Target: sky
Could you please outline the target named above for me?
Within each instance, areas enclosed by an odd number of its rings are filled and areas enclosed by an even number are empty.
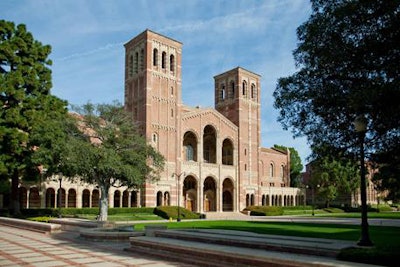
[[[285,132],[277,120],[279,111],[273,108],[274,99],[272,95],[279,78],[289,76],[296,71],[292,53],[297,45],[296,28],[308,19],[312,9],[308,0],[179,0],[17,0],[0,0],[0,18],[19,24],[25,24],[36,40],[52,46],[52,52],[49,58],[53,61],[52,70],[53,94],[75,105],[80,105],[88,102],[97,103],[111,103],[114,99],[123,103],[124,89],[124,44],[137,35],[148,29],[169,37],[183,43],[182,60],[182,98],[184,104],[189,106],[214,107],[214,76],[239,66],[261,75],[261,138],[263,147],[271,147],[275,144],[293,147],[298,151],[304,166],[311,151],[305,137],[293,139],[290,130]]]

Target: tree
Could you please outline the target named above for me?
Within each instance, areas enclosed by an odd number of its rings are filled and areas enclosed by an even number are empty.
[[[300,156],[299,157],[298,151],[294,148],[293,147],[289,148],[286,147],[281,145],[276,145],[275,143],[274,147],[285,152],[288,148],[290,152],[290,186],[293,187],[299,187],[301,183],[301,173],[303,169],[303,167]]]
[[[1,108],[0,113],[0,170],[4,179],[11,179],[11,212],[17,215],[20,211],[18,193],[19,180],[38,177],[38,166],[33,163],[32,158],[37,145],[31,139],[33,133],[38,126],[46,128],[46,124],[42,124],[41,118],[50,112],[66,112],[66,103],[50,94],[51,82],[51,71],[48,67],[52,64],[48,57],[52,48],[48,45],[43,45],[34,39],[31,33],[27,32],[25,25],[21,24],[17,26],[11,22],[0,20],[0,104]]]
[[[274,92],[275,101],[274,106],[280,110],[279,120],[286,129],[292,128],[294,136],[306,136],[313,146],[331,145],[334,151],[353,153],[357,148],[357,137],[353,123],[360,114],[367,118],[367,130],[365,141],[365,148],[368,156],[379,151],[384,151],[400,140],[400,106],[398,102],[400,98],[400,26],[400,1],[375,0],[371,1],[323,0],[312,0],[312,13],[309,19],[297,29],[298,46],[294,52],[294,57],[299,70],[291,76],[279,79],[278,84]]]
[[[325,155],[320,157],[312,162],[312,169],[311,186],[318,189],[317,195],[321,198],[325,200],[326,207],[329,207],[330,203],[336,199],[340,194],[345,195],[354,194],[359,187],[359,169],[356,162],[349,160],[345,157],[341,157]]]
[[[124,111],[123,107],[120,103],[95,105],[89,103],[81,107],[75,108],[78,113],[76,115],[81,134],[81,138],[76,137],[71,138],[67,153],[68,157],[66,160],[68,168],[85,182],[98,185],[101,193],[99,219],[99,221],[106,221],[108,216],[108,194],[111,186],[119,187],[122,186],[127,186],[131,188],[139,188],[144,182],[158,179],[164,165],[164,158],[151,146],[147,144],[145,138],[139,135],[132,121],[130,114]]]

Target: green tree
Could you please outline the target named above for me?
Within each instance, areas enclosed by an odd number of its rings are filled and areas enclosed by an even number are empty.
[[[290,154],[290,186],[293,187],[299,187],[301,184],[301,175],[303,168],[302,162],[297,150],[296,149],[292,147],[288,148],[287,147],[280,145],[275,144],[274,147],[280,150],[285,151],[289,148]]]
[[[106,221],[108,216],[108,197],[110,186],[127,186],[131,188],[139,188],[145,181],[153,181],[159,178],[160,173],[163,169],[164,165],[164,158],[152,146],[147,144],[145,138],[139,135],[132,121],[130,114],[124,111],[123,107],[120,103],[95,105],[89,103],[81,107],[75,108],[78,113],[78,123],[81,130],[81,138],[71,138],[68,148],[67,165],[75,173],[84,181],[89,183],[98,185],[101,193],[99,219],[101,221]]]
[[[352,154],[358,149],[358,139],[352,122],[360,115],[366,116],[367,130],[365,142],[366,156],[385,151],[400,139],[400,107],[398,103],[400,98],[400,26],[400,1],[373,0],[369,1],[325,0],[312,0],[312,13],[309,19],[297,29],[298,45],[293,55],[299,71],[290,76],[280,79],[274,93],[275,101],[274,106],[280,110],[279,120],[286,129],[292,128],[294,136],[306,136],[313,147],[328,144],[333,148],[332,153],[337,151]]]
[[[313,187],[317,189],[317,195],[319,199],[325,200],[326,207],[329,207],[330,203],[334,200],[341,194],[347,195],[354,194],[359,187],[359,169],[356,163],[343,157],[322,156],[312,162],[312,175],[311,182]]]
[[[18,193],[18,186],[21,179],[35,179],[39,173],[38,166],[32,161],[32,157],[38,144],[32,141],[32,135],[39,126],[46,130],[46,123],[42,124],[41,118],[50,112],[65,112],[66,103],[58,99],[50,94],[51,82],[51,71],[48,67],[52,64],[48,57],[52,48],[48,45],[43,45],[38,41],[34,40],[32,34],[27,31],[25,25],[21,24],[17,26],[11,22],[0,20],[0,104],[1,108],[0,113],[0,170],[3,174],[4,179],[11,179],[11,198],[10,209],[15,215],[20,212]]]

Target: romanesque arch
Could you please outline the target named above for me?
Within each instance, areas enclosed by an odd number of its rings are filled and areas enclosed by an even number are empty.
[[[84,189],[82,193],[82,207],[90,207],[90,191],[88,189]]]
[[[138,205],[138,198],[137,193],[136,191],[132,191],[131,194],[131,207],[137,207]]]
[[[121,192],[118,190],[117,189],[114,193],[114,207],[117,208],[121,207],[120,203],[121,199]]]
[[[215,180],[211,177],[207,177],[204,181],[203,188],[203,196],[204,204],[203,202],[205,212],[212,211],[216,211],[216,184]]]
[[[90,203],[92,203],[91,207],[99,207],[99,203],[100,197],[99,191],[98,189],[94,189],[92,192],[92,196],[91,198],[92,202]]]
[[[188,131],[184,134],[183,141],[183,145],[184,151],[183,159],[186,161],[197,161],[197,144],[198,142],[196,136],[193,132],[189,131]]]
[[[46,208],[54,208],[55,206],[55,190],[52,188],[47,188],[46,193]]]
[[[18,191],[19,193],[19,197],[20,207],[23,209],[27,208],[27,189],[24,187],[20,187]]]
[[[36,187],[32,187],[31,189],[30,187],[29,202],[29,208],[40,208],[41,206],[41,199],[38,188]]]
[[[222,190],[222,210],[225,211],[233,211],[234,209],[234,204],[233,206],[234,200],[234,187],[231,179],[227,178],[223,181]]]
[[[233,144],[231,140],[230,139],[226,139],[223,141],[222,148],[222,164],[227,165],[232,165],[234,164],[233,151]]]
[[[216,163],[216,142],[217,138],[216,131],[214,127],[210,125],[208,125],[204,128],[203,137],[203,158],[204,162],[209,163]]]
[[[68,190],[68,201],[67,203],[68,207],[72,208],[76,208],[76,196],[77,198],[76,190],[71,188],[71,189]]]
[[[129,192],[128,190],[124,190],[123,192],[122,201],[122,207],[128,207],[129,205]]]
[[[197,191],[197,181],[195,177],[191,176],[187,176],[184,180],[183,185],[183,190],[182,190],[185,208],[191,211],[197,211],[197,202],[198,198]]]

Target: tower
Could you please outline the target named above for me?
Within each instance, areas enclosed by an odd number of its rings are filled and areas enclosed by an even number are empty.
[[[258,202],[254,198],[258,195],[259,175],[258,167],[259,157],[260,133],[260,76],[240,67],[231,70],[214,77],[215,85],[215,108],[228,119],[238,126],[238,156],[239,182],[240,194],[239,199],[246,199],[246,203],[240,203],[240,209]]]
[[[180,109],[182,104],[181,97],[181,65],[182,43],[149,30],[146,30],[125,44],[125,108],[132,113],[133,120],[138,126],[141,133],[146,137],[147,141],[155,147],[166,159],[166,172],[162,175],[169,176],[169,170],[175,171],[175,165],[176,159],[180,157],[180,143],[178,139],[180,135]],[[155,205],[155,198],[154,185],[150,184],[146,184],[143,189],[142,196],[142,205],[147,206]]]

